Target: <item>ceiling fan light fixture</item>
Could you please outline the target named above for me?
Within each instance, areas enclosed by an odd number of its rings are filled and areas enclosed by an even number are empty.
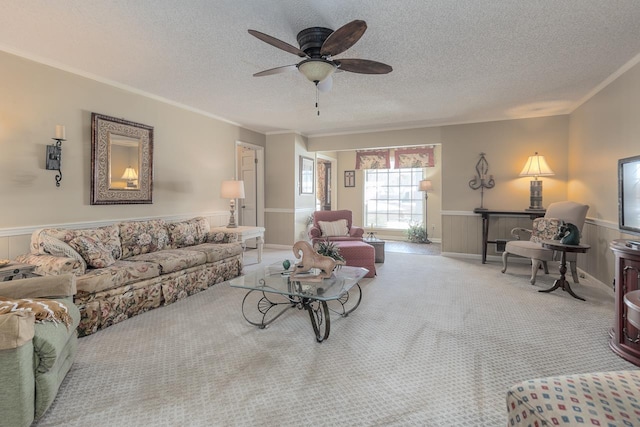
[[[310,81],[316,83],[321,82],[331,75],[337,68],[334,63],[321,59],[314,59],[305,60],[298,64],[298,70]]]

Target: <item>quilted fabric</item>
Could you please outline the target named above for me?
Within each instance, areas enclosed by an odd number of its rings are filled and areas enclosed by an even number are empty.
[[[128,258],[127,261],[140,261],[151,262],[159,265],[161,274],[165,274],[204,264],[207,262],[206,255],[203,253],[195,251],[190,251],[186,249],[166,249],[161,251],[138,255]]]
[[[82,272],[86,271],[86,263],[83,257],[73,247],[61,240],[43,233],[40,237],[39,245],[44,252],[43,253],[59,257],[65,257],[74,259],[80,262],[82,266]]]
[[[528,380],[512,387],[507,393],[508,425],[514,427],[555,426],[575,426],[579,425],[616,427],[640,425],[640,371],[624,371],[593,373]]]

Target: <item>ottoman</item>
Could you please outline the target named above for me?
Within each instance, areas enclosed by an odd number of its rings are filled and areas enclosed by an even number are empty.
[[[367,268],[369,271],[365,277],[375,277],[376,273],[375,266],[375,250],[373,246],[361,241],[332,241],[336,246],[340,248],[340,253],[345,259],[346,265],[351,266]]]

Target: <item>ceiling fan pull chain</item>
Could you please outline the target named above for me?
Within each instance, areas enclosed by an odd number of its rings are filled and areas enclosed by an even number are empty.
[[[315,105],[317,110],[317,116],[321,115],[320,114],[319,105],[319,95],[318,82],[315,82],[316,90],[316,101]]]

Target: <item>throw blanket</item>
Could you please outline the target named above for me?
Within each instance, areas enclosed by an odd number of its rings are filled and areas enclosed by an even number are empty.
[[[63,304],[55,300],[39,299],[11,299],[0,296],[0,314],[7,314],[13,312],[34,313],[36,322],[51,321],[58,323],[64,323],[68,328],[73,320],[68,313],[68,308]]]

